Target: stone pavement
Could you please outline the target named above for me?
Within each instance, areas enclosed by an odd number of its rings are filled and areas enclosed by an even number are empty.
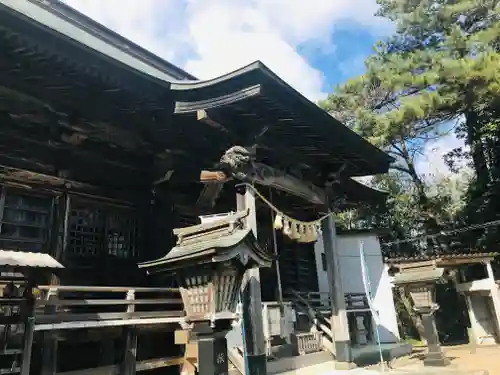
[[[451,365],[444,368],[432,368],[424,367],[422,361],[425,348],[414,348],[412,355],[395,360],[392,364],[392,369],[387,368],[382,372],[379,366],[372,366],[368,368],[359,368],[347,371],[348,370],[334,370],[335,364],[333,360],[319,364],[279,374],[282,375],[379,375],[383,374],[392,375],[500,375],[500,346],[496,345],[492,346],[477,347],[475,352],[471,351],[471,346],[465,345],[443,347],[444,354],[451,360]]]
[[[497,375],[495,374],[490,374],[485,370],[464,370],[452,365],[445,368],[435,367],[437,368],[431,368],[425,367],[420,363],[404,366],[394,369],[385,368],[384,370],[378,367],[371,367],[370,369],[360,368],[349,370],[335,370],[333,362],[323,363],[280,374],[283,375],[379,375],[383,374],[392,375]]]

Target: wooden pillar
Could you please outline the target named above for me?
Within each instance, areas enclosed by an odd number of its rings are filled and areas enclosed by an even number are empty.
[[[51,231],[50,247],[51,249],[50,254],[58,261],[64,264],[64,258],[66,254],[68,243],[69,227],[70,205],[70,196],[66,193],[56,199],[55,203],[53,206],[53,219]],[[60,280],[58,276],[53,273],[49,281],[50,285],[60,285]]]
[[[123,331],[125,344],[122,362],[120,368],[120,375],[136,375],[137,353],[137,330],[135,326],[126,326]],[[130,289],[127,293],[126,299],[132,302],[135,298],[135,291]],[[134,312],[135,308],[135,304],[131,304],[126,308],[128,313]]]
[[[121,365],[120,375],[136,375],[136,369],[137,359],[136,361],[137,353],[137,330],[135,326],[124,327],[124,335],[125,345],[123,361]]]
[[[33,288],[35,284],[31,278],[29,279],[26,285],[26,288],[24,292],[24,304],[23,308],[22,315],[24,322],[25,328],[23,339],[23,348],[21,368],[20,375],[29,375],[31,362],[33,340],[35,324],[35,302],[33,294]]]
[[[180,368],[180,375],[195,375],[198,362],[198,342],[190,340],[190,330],[186,329],[180,330],[175,330],[175,345],[184,345],[184,359],[183,363]]]
[[[469,322],[470,326],[468,327],[467,328],[467,332],[469,340],[470,351],[472,354],[476,353],[477,343],[477,338],[475,333],[474,326],[476,318],[473,309],[472,301],[470,295],[466,294],[463,295],[463,296],[465,300],[468,312]]]
[[[355,366],[353,362],[347,315],[345,301],[340,272],[340,267],[339,260],[336,249],[337,245],[336,233],[334,217],[330,216],[322,221],[321,225],[325,256],[327,261],[327,273],[329,284],[329,291],[332,309],[331,322],[331,326],[333,335],[336,360],[336,367],[339,369],[353,368]]]
[[[110,366],[114,364],[115,350],[115,342],[114,337],[108,338],[110,337],[103,337],[103,338],[100,343],[101,347],[101,352],[100,350],[101,358],[100,365],[103,366]]]
[[[254,375],[262,375],[267,373],[267,366],[266,347],[263,326],[260,275],[258,267],[247,271],[243,281],[242,301],[243,307],[243,327],[245,335],[245,348],[249,374]],[[241,211],[249,208],[249,215],[246,219],[246,225],[250,227],[257,238],[257,226],[255,200],[254,192],[250,189],[242,187],[238,187],[237,200],[237,210]]]
[[[471,354],[476,353],[477,343],[477,339],[474,328],[475,323],[476,319],[471,298],[469,294],[465,293],[459,293],[464,299],[466,306],[468,314],[469,325],[467,328],[467,332],[469,341],[469,345]],[[459,278],[455,280],[455,287],[459,282],[463,283],[466,282],[465,275],[463,269],[458,269]]]
[[[497,340],[500,340],[500,297],[499,290],[496,284],[490,260],[485,264],[490,284],[490,292],[494,309],[493,313],[496,324],[495,323],[496,328],[496,332]]]
[[[70,196],[65,192],[61,197],[57,198],[53,207],[54,213],[53,217],[51,241],[51,253],[56,260],[63,263],[68,243],[70,206]],[[41,369],[41,375],[55,375],[57,372],[57,365],[58,341],[57,334],[53,331],[45,331],[43,335],[42,360]],[[45,298],[48,301],[55,301],[58,297],[58,292],[56,286],[60,284],[60,278],[56,275],[52,273],[49,284],[55,286],[49,290]],[[55,313],[57,309],[56,305],[49,305],[45,307],[45,313],[50,314]]]
[[[42,363],[42,367],[41,372],[42,375],[55,375],[57,372],[57,361],[58,341],[55,332],[51,331],[47,331],[43,333]],[[57,300],[57,289],[55,288],[53,289],[49,289],[46,298],[47,301],[53,301]],[[56,305],[49,305],[45,307],[46,314],[51,314],[56,312]]]

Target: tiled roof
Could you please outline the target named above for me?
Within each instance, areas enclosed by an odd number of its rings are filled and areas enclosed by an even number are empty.
[[[414,262],[429,261],[433,260],[440,261],[452,260],[461,259],[465,260],[467,259],[488,258],[492,258],[496,257],[499,253],[493,252],[482,253],[478,252],[472,253],[461,253],[451,254],[435,255],[423,256],[405,257],[385,258],[385,263],[392,264]]]
[[[231,258],[230,250],[235,248],[244,242],[252,252],[247,254],[260,266],[270,266],[274,257],[260,247],[251,229],[245,226],[243,220],[248,214],[248,209],[228,216],[222,219],[207,223],[174,230],[174,234],[178,235],[178,244],[168,254],[159,259],[138,264],[139,268],[151,268],[167,266],[187,262],[194,258],[201,262],[203,260],[209,261],[224,254]]]
[[[17,251],[0,250],[0,266],[6,266],[28,268],[38,268],[57,269],[61,269],[65,267],[48,254]]]

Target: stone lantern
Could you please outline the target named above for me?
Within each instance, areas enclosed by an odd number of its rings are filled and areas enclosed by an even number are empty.
[[[244,222],[249,213],[248,210],[227,216],[222,219],[212,222],[174,230],[174,234],[178,237],[177,244],[167,255],[160,259],[139,264],[139,268],[146,268],[149,273],[168,272],[175,272],[177,278],[186,316],[186,322],[192,326],[189,340],[198,342],[198,374],[228,374],[226,334],[231,328],[232,321],[237,318],[236,309],[244,274],[247,269],[254,267],[270,267],[274,257],[260,248],[254,235]]]
[[[435,295],[437,283],[441,283],[446,281],[446,273],[444,269],[436,266],[435,262],[419,262],[400,266],[400,271],[394,278],[394,284],[403,288],[408,291],[413,301],[415,311],[420,314],[424,328],[425,338],[427,342],[428,350],[424,359],[424,365],[429,366],[445,366],[449,364],[449,360],[443,355],[440,345],[434,317],[434,313],[439,307],[436,301]]]

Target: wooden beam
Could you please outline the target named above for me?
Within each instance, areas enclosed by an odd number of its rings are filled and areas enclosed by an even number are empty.
[[[145,326],[171,325],[175,327],[179,326],[184,320],[184,316],[180,316],[176,317],[143,318],[131,319],[100,320],[86,321],[73,321],[57,323],[37,324],[34,331],[39,332],[54,330],[68,330],[79,329],[120,327],[133,325],[136,326],[140,325]],[[171,328],[172,332],[175,328]]]
[[[325,193],[322,189],[311,183],[303,181],[283,171],[262,163],[252,163],[252,169],[242,179],[243,182],[255,183],[264,186],[271,187],[298,197],[315,204],[322,205],[326,203]],[[222,171],[209,171],[203,170],[200,174],[200,182],[205,183],[225,183],[233,178]]]
[[[0,184],[10,187],[25,189],[39,189],[51,192],[68,192],[72,194],[78,194],[86,196],[100,197],[110,201],[130,203],[131,196],[126,196],[121,192],[116,191],[112,188],[106,188],[87,183],[64,178],[60,177],[2,165],[0,165]]]
[[[209,117],[209,116],[206,110],[198,110],[197,113],[197,120],[202,122],[218,130],[220,130],[224,132],[230,132],[225,127],[218,122]]]
[[[181,365],[185,360],[181,357],[164,357],[160,358],[150,359],[139,361],[137,362],[136,369],[137,372],[173,366]],[[58,375],[115,375],[119,374],[119,366],[115,365],[111,366],[104,366],[93,368],[78,370],[71,371],[58,373]]]
[[[232,178],[222,171],[212,171],[202,170],[200,173],[200,182],[205,183],[225,183],[231,180]]]

